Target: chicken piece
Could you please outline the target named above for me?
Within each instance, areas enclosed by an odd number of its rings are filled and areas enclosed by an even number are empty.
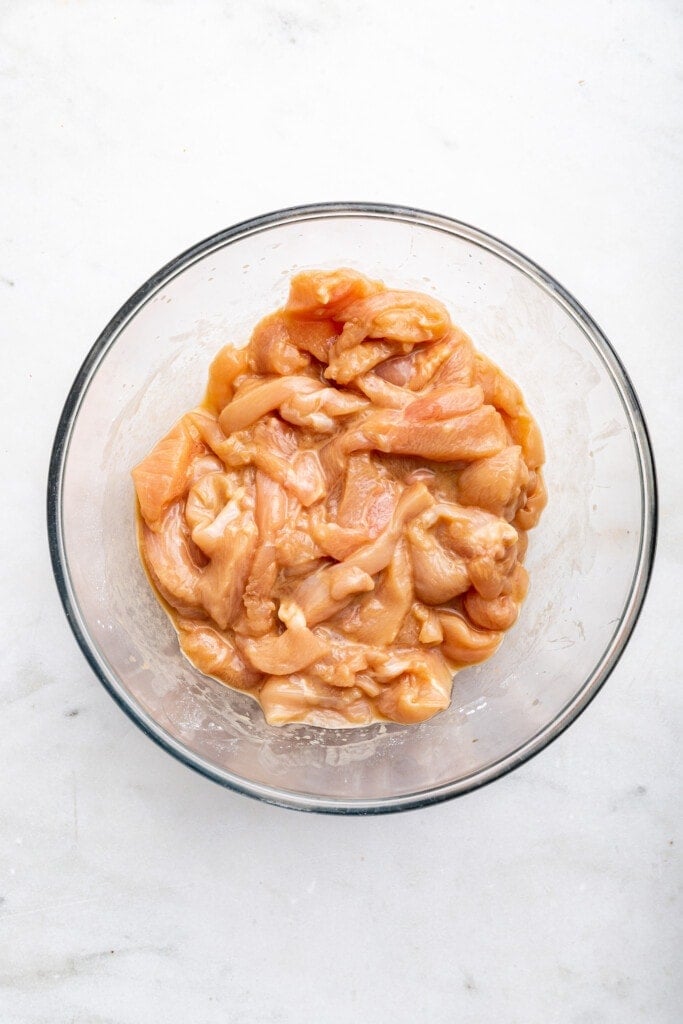
[[[333,380],[340,385],[347,385],[357,377],[366,373],[388,358],[396,355],[397,351],[402,351],[403,347],[387,341],[373,341],[362,343],[340,352],[336,352],[336,344],[329,350],[329,364],[324,374],[326,379]]]
[[[377,695],[382,687],[376,682],[368,684],[367,671],[370,657],[376,660],[379,652],[369,648],[366,644],[355,642],[328,630],[327,634],[328,650],[325,656],[310,666],[306,674],[309,678],[318,680],[330,686],[348,688],[358,685],[366,692],[371,691],[371,695]],[[361,676],[361,683],[357,682]]]
[[[371,645],[386,646],[394,642],[405,617],[411,609],[413,598],[412,589],[411,566],[406,543],[400,540],[395,548],[389,565],[381,575],[375,589],[347,608],[336,618],[335,627],[358,642]]]
[[[373,576],[382,571],[390,562],[394,549],[406,523],[432,504],[433,500],[424,485],[416,484],[404,491],[397,503],[390,522],[376,539],[362,546],[344,561],[333,565],[324,567],[301,582],[292,595],[296,604],[302,608],[308,625],[312,626],[327,619],[341,611],[354,595],[374,589]]]
[[[333,433],[338,427],[337,418],[350,416],[368,408],[369,404],[364,398],[348,393],[338,391],[331,387],[323,387],[316,391],[296,394],[281,404],[280,413],[283,419],[298,426],[306,427],[317,433]]]
[[[393,721],[409,724],[425,721],[449,706],[452,687],[452,671],[441,654],[437,650],[404,653],[396,653],[385,658],[382,667],[374,670],[375,677],[383,682],[391,681],[391,685],[385,685],[381,693],[376,699],[376,706],[383,715]]]
[[[368,531],[364,526],[348,527],[341,526],[336,522],[325,519],[324,507],[318,506],[312,510],[310,521],[310,533],[316,544],[326,556],[330,557],[337,561],[343,561],[367,541],[368,537]]]
[[[285,675],[302,670],[324,655],[328,646],[309,629],[287,630],[279,635],[267,635],[257,639],[243,639],[240,644],[242,652],[247,662],[254,668],[263,673],[270,675]]]
[[[256,383],[238,390],[229,404],[225,406],[219,417],[219,425],[226,436],[249,427],[263,416],[278,408],[281,404],[297,394],[305,395],[320,389],[319,382],[310,377],[294,375],[286,377],[277,377]]]
[[[366,529],[369,538],[374,538],[388,523],[395,508],[401,487],[393,480],[387,476],[367,454],[353,454],[348,458],[343,491],[337,512],[337,522],[342,526],[361,526]]]
[[[498,631],[484,630],[477,629],[458,613],[440,611],[438,615],[443,635],[443,644],[441,649],[445,657],[456,667],[461,667],[479,663],[488,659],[495,651],[503,639],[503,633]]]
[[[416,596],[427,605],[443,605],[470,588],[470,579],[466,562],[459,556],[445,548],[429,528],[429,521],[421,517],[409,524],[407,531],[413,574],[413,580]]]
[[[306,507],[312,505],[323,497],[326,489],[324,477],[317,453],[313,451],[302,451],[296,453],[291,466],[287,468],[283,480],[283,485]]]
[[[514,418],[526,410],[522,395],[519,389],[494,363],[481,353],[477,353],[475,359],[475,379],[484,390],[485,401],[495,406],[509,417]]]
[[[423,624],[415,615],[415,609],[422,606],[418,601],[414,601],[411,611],[404,619],[395,639],[395,647],[415,649],[419,647],[420,641],[419,637]]]
[[[254,668],[268,675],[282,676],[302,670],[321,658],[329,651],[329,644],[321,637],[316,635],[308,628],[302,611],[292,601],[282,601],[278,615],[287,627],[281,635],[273,634],[257,639],[238,640],[241,651],[249,664]]]
[[[317,453],[325,481],[325,503],[330,515],[334,516],[342,490],[347,468],[348,456],[356,441],[357,432],[350,426],[345,430],[339,430],[327,441],[317,448]]]
[[[422,369],[422,373],[429,372],[429,381],[435,387],[439,388],[449,386],[456,387],[469,387],[477,383],[476,374],[475,350],[472,341],[466,333],[457,327],[453,327],[446,341],[448,347],[447,358],[439,361],[438,365],[433,370],[428,361]],[[413,390],[417,390],[425,386],[417,374],[412,383]],[[484,401],[490,403],[484,391]]]
[[[455,386],[468,387],[474,383],[474,348],[470,338],[458,328],[453,326],[445,338],[413,350],[407,355],[395,357],[384,362],[376,371],[377,375],[383,378],[390,383],[417,393],[431,386]]]
[[[293,592],[293,598],[302,608],[309,626],[313,626],[329,619],[343,609],[355,595],[368,592],[374,589],[374,582],[372,576],[357,566],[348,564],[348,560],[334,565],[323,566],[299,582]]]
[[[326,492],[327,486],[317,451],[299,450],[297,434],[272,416],[258,422],[252,430],[231,435],[221,447],[221,457],[228,466],[254,465],[280,484],[306,507],[316,503]]]
[[[238,502],[244,500],[244,507],[250,509],[253,505],[248,497],[243,476],[239,473],[216,472],[203,476],[188,494],[185,507],[185,519],[191,531],[193,541],[207,557],[211,557],[217,545],[222,544],[224,519],[220,517],[232,499],[236,498]],[[227,512],[224,517],[230,518]]]
[[[184,516],[182,502],[176,502],[167,511],[159,527],[153,531],[143,520],[140,526],[140,551],[149,575],[158,592],[169,605],[188,616],[204,614],[196,607],[201,604],[200,585],[202,574],[202,567],[206,565],[206,559],[192,542]]]
[[[531,471],[537,470],[545,463],[545,452],[543,440],[538,425],[526,410],[517,416],[506,421],[513,441],[521,446],[526,463]]]
[[[281,486],[264,472],[257,470],[255,480],[255,516],[259,534],[259,544],[274,549],[275,541],[280,530],[285,526],[288,510],[288,499]]]
[[[397,502],[390,520],[386,526],[376,538],[361,548],[342,564],[355,566],[372,576],[383,570],[389,563],[395,546],[402,534],[407,523],[433,505],[433,498],[423,483],[415,483],[404,490]]]
[[[401,489],[399,484],[387,476],[367,454],[350,455],[347,461],[343,489],[339,501],[328,500],[327,512],[336,518],[326,519],[325,508],[320,508],[310,519],[311,533],[324,552],[338,561],[342,561],[363,544],[376,537],[384,528],[391,518]]]
[[[341,332],[341,326],[330,320],[300,320],[295,317],[285,313],[284,318],[288,331],[289,340],[295,347],[304,352],[309,353],[322,364],[327,364],[329,360],[329,352]]]
[[[232,398],[235,382],[239,377],[248,372],[249,354],[246,349],[237,349],[229,344],[221,349],[210,365],[207,387],[204,399],[204,404],[209,411],[217,415]]]
[[[523,562],[526,556],[528,545],[528,533],[518,525],[514,524],[518,534],[517,551],[517,559],[519,562]]]
[[[412,349],[408,354],[398,355],[385,361],[376,371],[377,375],[393,385],[413,391],[418,391],[427,386],[438,369],[453,353],[452,331],[447,337],[441,340]]]
[[[436,462],[415,457],[387,455],[380,453],[374,453],[373,458],[389,472],[392,476],[407,486],[415,482],[424,482],[437,501],[449,503],[457,502],[457,471],[464,463],[456,463]]]
[[[388,382],[375,371],[373,371],[354,378],[354,386],[370,399],[374,406],[378,408],[404,409],[414,401],[414,395],[406,388]]]
[[[459,339],[460,332],[453,328],[447,339],[428,345],[405,356],[394,357],[381,362],[374,371],[354,379],[354,385],[370,398],[377,408],[410,409],[408,419],[441,419],[477,408],[483,403],[483,393],[476,384],[470,389],[474,355],[471,341],[464,335]]]
[[[241,475],[235,472],[229,473],[221,470],[212,473],[204,474],[196,484],[189,491],[185,505],[185,519],[191,531],[201,531],[215,522],[218,515],[228,502],[231,494],[241,486],[242,480]]]
[[[512,573],[517,561],[516,542],[505,557],[497,560],[487,554],[471,560],[468,564],[468,572],[473,588],[485,600],[493,600],[505,593]]]
[[[519,608],[515,601],[508,595],[503,595],[490,600],[484,598],[474,589],[469,592],[464,601],[464,607],[467,614],[474,625],[486,630],[505,632],[515,623],[518,616]]]
[[[484,398],[482,389],[478,384],[471,387],[449,386],[437,388],[427,390],[423,395],[410,403],[405,410],[405,420],[411,422],[421,422],[433,420],[443,420],[475,411],[483,405]]]
[[[460,460],[468,461],[495,454],[507,445],[507,436],[504,424],[498,412],[491,405],[485,405],[472,412],[441,421],[408,421],[400,411],[384,410],[372,414],[346,439],[347,451],[371,448],[388,453],[417,456],[437,461],[450,462]]]
[[[287,495],[286,526],[278,534],[276,542],[276,556],[278,564],[284,570],[283,574],[287,581],[295,580],[326,564],[324,551],[316,542],[311,525],[311,513],[292,495]]]
[[[438,300],[418,292],[384,290],[342,305],[332,316],[334,320],[344,321],[345,327],[335,347],[338,353],[355,346],[366,338],[379,339],[413,345],[436,340],[444,337],[452,326],[446,307]]]
[[[444,637],[443,631],[438,614],[433,609],[416,602],[412,609],[414,617],[420,625],[418,637],[420,643],[426,645],[442,644]]]
[[[521,446],[528,469],[535,470],[545,462],[544,446],[538,426],[529,413],[520,390],[499,368],[486,357],[478,353],[476,357],[476,380],[483,388],[486,402],[491,403],[505,415],[513,443]]]
[[[514,567],[507,580],[503,589],[503,594],[510,596],[520,605],[525,599],[527,595],[529,587],[529,575],[527,570],[521,563],[517,562]]]
[[[371,280],[359,272],[346,268],[341,268],[333,271],[306,271],[293,276],[291,280],[288,300],[285,309],[291,316],[305,319],[334,318],[342,308],[353,302],[382,291],[383,285],[379,282]]]
[[[531,529],[537,524],[541,514],[547,503],[547,493],[542,473],[540,469],[530,474],[530,478],[526,493],[526,499],[523,507],[519,509],[513,521],[516,528],[526,531]]]
[[[209,565],[203,572],[199,590],[202,605],[221,629],[225,629],[236,619],[242,608],[242,599],[246,582],[249,577],[256,544],[256,531],[252,521],[246,517],[241,517],[230,529],[226,530],[222,547],[217,550]]]
[[[210,561],[202,572],[197,591],[201,604],[223,631],[234,621],[242,608],[242,597],[249,576],[258,538],[258,532],[253,513],[254,501],[249,488],[243,486],[231,491],[228,476],[224,474],[211,474],[199,483],[188,498],[189,520],[192,524],[192,541]]]
[[[430,353],[438,346],[444,346],[444,342],[440,342],[433,345],[424,346],[417,350],[412,349],[409,353],[394,356],[385,360],[373,373],[392,386],[401,390],[409,387],[409,383],[413,374],[415,361],[419,355]],[[390,403],[380,403],[391,407]]]
[[[406,674],[399,682],[385,689],[376,700],[376,705],[380,711],[392,721],[407,724],[416,724],[427,720],[449,707],[452,688],[452,678],[436,678],[422,675]]]
[[[526,594],[528,587],[528,574],[522,565],[518,563],[515,567],[511,582],[510,593],[501,594],[489,600],[476,590],[469,591],[464,598],[464,608],[469,618],[474,625],[486,630],[504,631],[510,628],[518,617],[520,605]]]
[[[157,528],[167,508],[186,493],[189,471],[194,457],[207,453],[199,433],[185,415],[154,447],[150,453],[133,469],[132,476],[142,517],[151,529]]]
[[[260,374],[294,375],[310,365],[310,356],[292,342],[286,318],[280,311],[262,319],[252,334],[248,349],[250,367],[253,372]]]
[[[503,593],[506,581],[514,569],[517,556],[517,531],[505,521],[481,510],[442,503],[438,503],[425,513],[413,527],[427,529],[438,524],[440,543],[465,562],[469,580],[481,596],[489,601]]]
[[[193,459],[190,464],[187,475],[187,485],[190,490],[204,477],[211,473],[218,472],[222,472],[224,468],[222,461],[214,455],[199,455]]]
[[[255,489],[256,500],[255,519],[258,532],[258,543],[248,580],[245,586],[243,601],[245,612],[243,630],[254,636],[262,636],[276,628],[276,610],[274,594],[279,568],[277,557],[278,552],[277,543],[280,532],[285,526],[287,514],[287,496],[280,484],[261,471],[257,471]]]
[[[269,460],[272,455],[274,460],[272,473],[268,464],[258,467],[265,473],[280,482],[280,471],[276,468],[283,462],[289,464],[298,450],[298,440],[296,432],[274,416],[266,416],[250,428],[233,433],[226,440],[221,449],[221,455],[226,465],[236,467],[255,465],[258,451],[264,453]]]
[[[221,429],[216,415],[205,407],[200,406],[190,411],[186,416],[188,422],[201,438],[207,448],[218,458],[222,460],[222,454],[226,439],[225,435]]]
[[[513,520],[519,508],[526,501],[526,489],[529,482],[529,472],[522,456],[521,446],[510,446],[495,455],[471,463],[458,475],[457,490],[459,503],[466,506],[476,506],[509,521]]]
[[[262,678],[260,674],[249,668],[238,652],[232,638],[226,633],[221,632],[205,622],[179,617],[175,623],[178,632],[181,649],[192,664],[202,672],[233,688],[240,690],[247,690],[256,686]]]
[[[428,526],[443,522],[453,550],[468,561],[486,556],[496,560],[504,560],[517,543],[517,533],[514,527],[503,519],[478,508],[470,508],[454,504],[437,503],[421,517],[421,521]]]
[[[359,687],[340,688],[330,686],[317,679],[299,673],[283,677],[274,676],[267,679],[260,692],[259,697],[267,723],[274,726],[296,723],[342,728],[369,724],[375,717],[370,700]]]
[[[393,342],[409,350],[414,345],[443,337],[450,328],[450,318],[443,304],[427,296],[405,291],[384,291],[342,307],[333,318],[345,321],[343,331],[329,352],[329,366],[324,376],[344,385],[395,353],[395,348],[386,347]],[[382,339],[367,351],[372,342],[365,342],[369,339]]]

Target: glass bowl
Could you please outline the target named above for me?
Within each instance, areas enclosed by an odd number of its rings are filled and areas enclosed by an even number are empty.
[[[70,625],[93,670],[118,703],[149,736],[190,767],[239,792],[291,808],[346,813],[371,813],[416,807],[459,795],[500,777],[546,746],[586,707],[616,665],[640,612],[651,571],[656,535],[656,483],[648,434],[636,395],[612,347],[589,315],[550,275],[508,245],[468,225],[422,211],[378,204],[334,203],[288,209],[238,224],[194,246],[161,269],[133,295],[99,336],[77,376],[60,419],[49,472],[48,525],[54,573]],[[395,286],[433,292],[448,304],[453,318],[520,385],[546,439],[549,502],[539,525],[531,534],[527,563],[532,585],[519,619],[491,661],[457,674],[450,708],[426,723],[410,726],[379,724],[354,730],[327,730],[303,726],[269,727],[254,701],[197,672],[180,653],[174,630],[150,590],[136,550],[130,470],[175,420],[202,397],[209,360],[225,341],[245,343],[256,320],[285,301],[289,275],[298,268],[352,266]]]

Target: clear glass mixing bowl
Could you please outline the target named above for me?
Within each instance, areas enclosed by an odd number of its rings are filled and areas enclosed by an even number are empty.
[[[372,813],[420,806],[461,794],[501,776],[547,745],[585,708],[614,667],[638,618],[651,570],[656,534],[656,488],[651,447],[637,397],[612,347],[588,314],[550,275],[504,243],[465,224],[417,210],[373,204],[338,203],[289,209],[236,225],[196,245],[155,274],[116,314],[90,351],[68,397],[57,432],[49,474],[48,523],[54,573],[69,622],[92,669],[119,704],[145,732],[184,763],[234,790],[292,808],[348,813]],[[518,622],[491,661],[456,675],[451,708],[420,726],[380,725],[345,731],[296,726],[272,729],[253,700],[201,675],[180,655],[174,631],[150,590],[136,550],[130,470],[180,414],[200,400],[211,355],[228,340],[244,344],[257,319],[283,302],[290,274],[300,268],[352,266],[394,285],[432,292],[448,303],[454,320],[520,384],[546,439],[549,503],[529,547],[530,592]]]

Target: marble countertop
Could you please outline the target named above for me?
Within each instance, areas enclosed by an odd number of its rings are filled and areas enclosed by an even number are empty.
[[[169,2],[150,0],[27,0],[0,4],[0,320],[3,341],[2,422],[2,766],[0,786],[0,1020],[9,1024],[249,1024],[365,1021],[505,1024],[676,1024],[683,997],[680,968],[681,601],[680,380],[683,83],[680,74],[683,10],[673,2],[578,0],[573,4],[304,0]],[[662,506],[658,562],[642,618],[618,669],[585,714],[539,757],[485,790],[421,812],[370,819],[338,819],[285,812],[232,794],[186,770],[144,737],[115,706],[83,661],[63,615],[49,565],[44,517],[46,467],[57,418],[78,365],[112,312],[160,265],[198,239],[247,216],[301,202],[340,198],[373,199],[430,208],[478,225],[528,253],[576,294],[604,328],[628,368],[649,419],[659,471]]]

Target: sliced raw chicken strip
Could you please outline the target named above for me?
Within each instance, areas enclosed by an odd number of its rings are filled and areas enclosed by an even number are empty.
[[[298,274],[291,278],[289,295],[285,310],[293,316],[304,319],[335,318],[341,309],[356,300],[361,299],[383,290],[381,283],[369,279],[362,274],[350,269],[343,268],[335,271],[311,271]]]
[[[184,416],[155,446],[152,451],[131,471],[141,514],[147,525],[152,529],[159,523],[166,509],[186,491],[189,471],[194,458],[207,453],[199,433]]]
[[[495,454],[503,449],[508,442],[504,424],[497,410],[488,404],[468,413],[439,421],[409,421],[401,411],[389,410],[373,413],[364,420],[354,435],[349,439],[354,446],[348,450],[374,449],[391,454],[416,456],[437,461],[469,461]]]

